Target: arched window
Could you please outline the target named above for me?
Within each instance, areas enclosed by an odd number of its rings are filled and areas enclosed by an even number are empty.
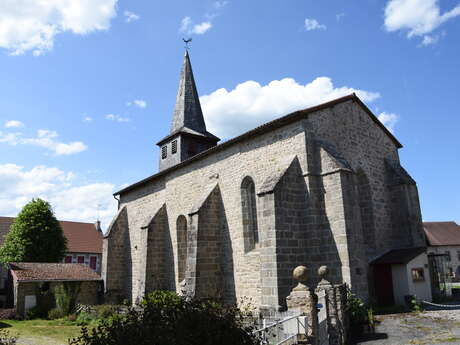
[[[181,283],[185,278],[185,274],[187,258],[187,221],[185,216],[182,215],[178,217],[176,224],[177,239],[178,271],[178,279]]]
[[[245,177],[242,182],[241,187],[242,218],[243,226],[244,244],[245,252],[248,252],[253,249],[257,247],[259,240],[257,218],[256,198],[255,191],[255,185],[251,177]]]

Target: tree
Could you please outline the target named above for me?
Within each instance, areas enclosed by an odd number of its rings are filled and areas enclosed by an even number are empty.
[[[54,214],[49,203],[39,198],[37,198],[25,205],[13,223],[3,245],[0,249],[0,262],[6,263],[11,262],[60,262],[65,255],[67,242],[61,227]]]

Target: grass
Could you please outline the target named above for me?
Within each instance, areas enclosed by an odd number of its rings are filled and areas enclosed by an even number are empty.
[[[20,343],[23,338],[26,343],[32,343],[35,345],[56,345],[67,344],[67,340],[80,334],[81,327],[77,326],[75,322],[69,321],[63,319],[53,320],[48,320],[37,319],[33,320],[26,320],[22,321],[12,320],[0,320],[0,328],[4,328],[8,330],[10,334],[18,337],[19,339],[18,343]]]

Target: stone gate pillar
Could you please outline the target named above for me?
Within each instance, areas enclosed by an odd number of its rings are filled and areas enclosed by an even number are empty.
[[[344,309],[346,306],[346,284],[333,285],[326,279],[329,271],[327,266],[321,266],[318,270],[318,274],[321,279],[317,287],[316,292],[320,297],[318,301],[322,306],[325,313],[325,320],[322,321],[325,323],[319,326],[325,328],[327,342],[324,344],[335,345],[343,345],[346,341],[346,321],[345,316],[346,314]]]
[[[317,304],[318,300],[317,296],[313,290],[304,284],[307,280],[307,268],[304,266],[297,266],[293,272],[293,278],[298,281],[298,285],[291,291],[290,295],[286,298],[287,304],[289,310],[297,310],[306,316],[307,325],[305,325],[306,330],[306,334],[298,334],[298,343],[308,345],[318,345],[318,319]]]

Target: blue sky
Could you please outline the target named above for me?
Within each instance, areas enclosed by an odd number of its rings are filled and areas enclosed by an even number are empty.
[[[454,220],[460,223],[459,87],[460,73],[460,2],[447,0],[419,0],[315,1],[311,0],[191,1],[57,0],[0,0],[0,215],[14,215],[35,195],[51,200],[59,219],[93,221],[99,214],[106,226],[117,207],[111,193],[157,171],[158,150],[154,143],[168,133],[183,55],[182,37],[192,37],[191,58],[208,128],[222,138],[228,138],[286,113],[350,93],[355,91],[394,133],[404,146],[400,153],[402,163],[418,183],[424,220]]]

